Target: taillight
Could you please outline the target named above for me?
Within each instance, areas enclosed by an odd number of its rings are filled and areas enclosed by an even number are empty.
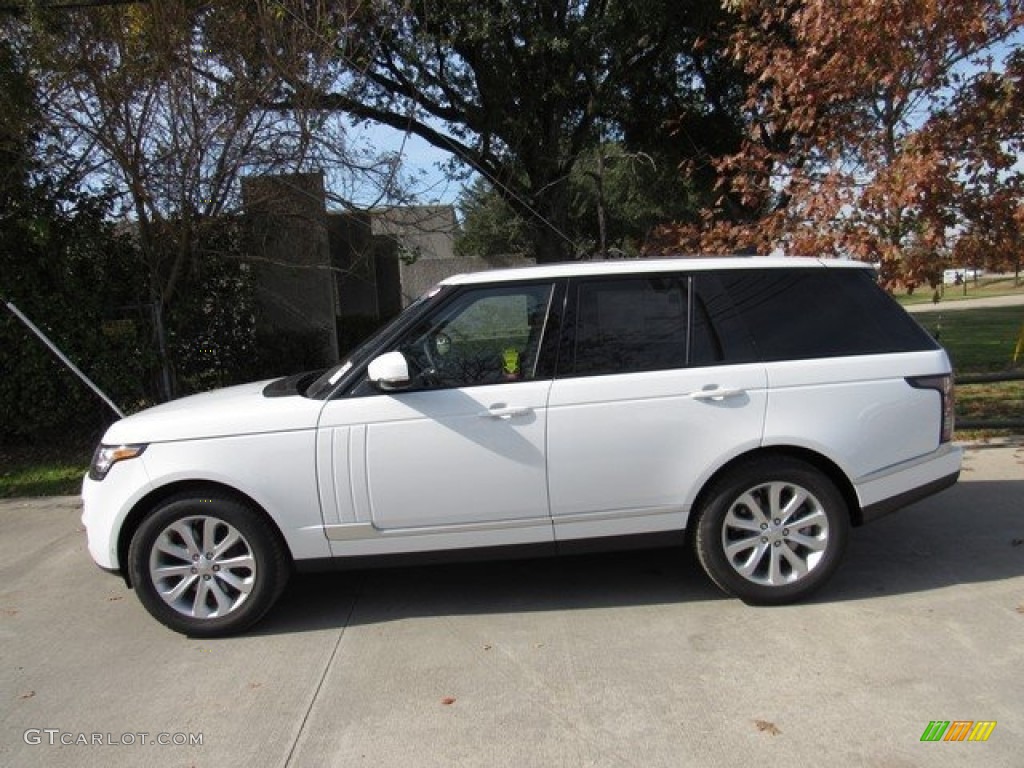
[[[940,443],[946,443],[952,441],[955,423],[954,409],[955,405],[955,394],[952,374],[944,375],[908,377],[907,382],[913,387],[920,389],[929,389],[937,391],[940,395],[941,401],[941,420]]]

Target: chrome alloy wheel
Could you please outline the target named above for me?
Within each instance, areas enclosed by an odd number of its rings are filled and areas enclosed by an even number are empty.
[[[814,570],[821,561],[829,541],[829,521],[822,503],[807,489],[793,482],[775,481],[756,486],[743,493],[730,504],[721,527],[721,541],[726,559],[733,569],[746,580],[764,586],[775,587],[797,582]]]
[[[223,617],[238,609],[249,597],[257,577],[256,560],[249,542],[236,528],[220,518],[208,516],[189,516],[172,522],[159,533],[150,550],[149,573],[153,585],[161,599],[178,613],[188,617],[203,619]]]

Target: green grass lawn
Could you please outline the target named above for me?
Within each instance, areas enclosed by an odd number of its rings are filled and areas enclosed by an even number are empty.
[[[1024,327],[1024,306],[973,309],[942,312],[941,304],[933,311],[919,313],[914,317],[946,347],[958,377],[981,373],[1024,372],[1024,347],[1015,362],[1014,355]],[[1024,380],[992,383],[957,383],[956,417],[960,422],[977,421],[1017,420],[1024,417]],[[957,429],[957,439],[969,439],[1006,434],[1006,432],[984,429],[968,431]]]
[[[1014,420],[1024,418],[1024,381],[1013,381],[996,383],[957,385],[957,418],[963,421],[970,420],[986,421],[1005,420]]]
[[[76,495],[80,492],[83,476],[88,469],[91,457],[91,448],[45,449],[27,447],[23,448],[0,448],[0,498],[11,498],[29,496]]]
[[[948,351],[958,374],[989,372],[1024,368],[1024,349],[1015,364],[1013,357],[1018,340],[1024,326],[1024,306],[973,309],[942,312],[941,307],[933,311],[918,313],[915,317],[917,321],[938,339]]]

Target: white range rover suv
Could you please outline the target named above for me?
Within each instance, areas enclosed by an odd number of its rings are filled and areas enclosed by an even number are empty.
[[[291,571],[371,565],[418,553],[494,556],[689,540],[709,577],[722,589],[752,604],[782,604],[802,598],[823,584],[838,567],[851,528],[954,484],[961,468],[961,450],[952,443],[953,399],[950,362],[940,346],[877,286],[874,271],[858,263],[793,259],[732,258],[580,263],[462,275],[445,281],[329,371],[223,389],[160,405],[114,423],[104,437],[82,488],[90,554],[101,567],[122,573],[152,616],[177,631],[203,637],[239,631],[261,618],[279,598]]]

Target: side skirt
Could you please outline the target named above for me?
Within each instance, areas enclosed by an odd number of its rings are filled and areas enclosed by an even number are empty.
[[[299,560],[295,561],[296,572],[303,573],[388,568],[394,567],[539,558],[557,556],[568,556],[604,552],[649,549],[680,546],[686,542],[685,531],[664,532],[547,543],[501,546],[377,555],[367,555]]]

